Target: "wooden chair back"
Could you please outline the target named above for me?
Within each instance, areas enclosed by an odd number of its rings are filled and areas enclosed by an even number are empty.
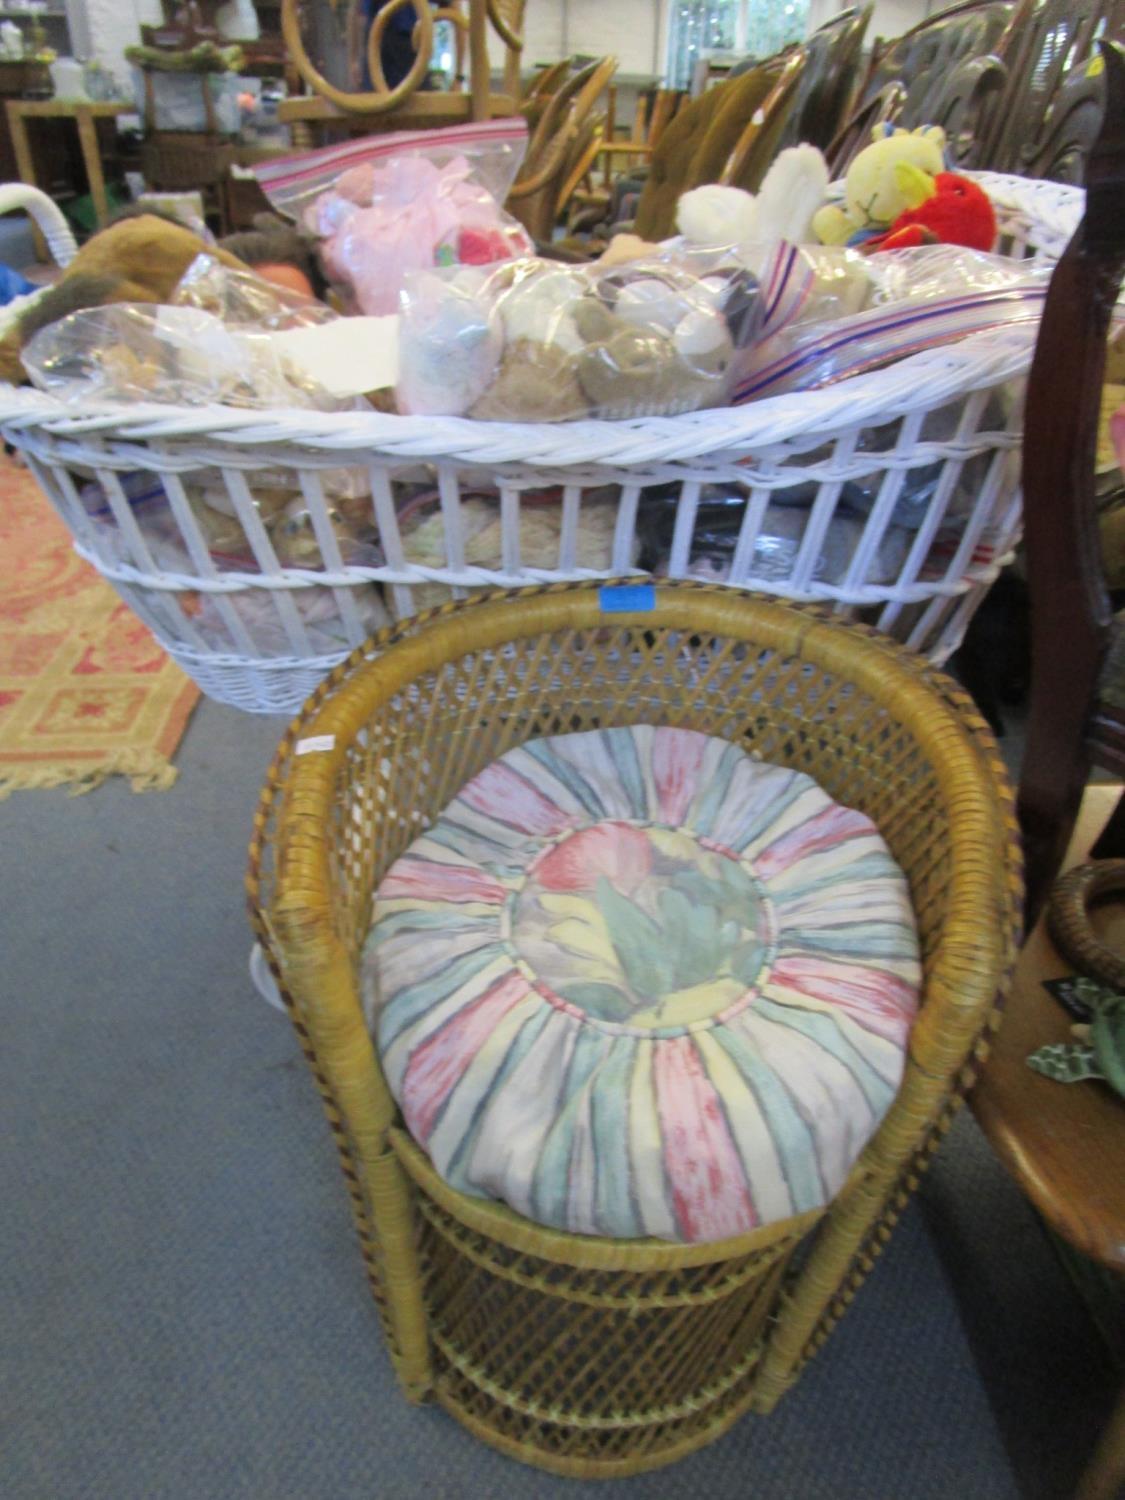
[[[1059,145],[1054,135],[1054,108],[1066,81],[1093,56],[1098,36],[1121,40],[1125,37],[1125,0],[1021,0],[996,48],[1005,68],[1005,82],[995,101],[977,163],[992,170],[1039,176],[1044,165],[1051,169],[1060,152],[1072,177],[1079,170],[1081,135]],[[1075,102],[1073,88],[1064,105],[1069,113]]]
[[[301,26],[301,0],[281,0],[281,31],[293,66],[323,107],[310,110],[302,100],[287,100],[279,110],[279,119],[289,121],[331,117],[336,113],[363,117],[369,128],[392,128],[423,123],[453,123],[515,112],[522,38],[517,28],[522,21],[523,0],[449,0],[439,11],[424,3],[415,7],[416,21],[411,38],[415,58],[405,77],[392,88],[386,82],[381,63],[381,45],[388,28],[403,9],[413,4],[413,0],[389,0],[378,12],[367,36],[367,59],[372,85],[371,89],[346,89],[324,77],[309,57]],[[435,21],[450,20],[464,37],[468,55],[468,91],[433,92],[422,89],[430,73]],[[510,93],[492,95],[488,37],[490,26],[503,42],[505,87],[515,82]]]
[[[643,133],[639,139],[651,150],[656,148],[665,130],[674,118],[687,97],[686,91],[679,89],[662,88],[655,91],[645,119]]]
[[[949,154],[958,166],[972,165],[991,116],[988,110],[1005,78],[1004,66],[992,53],[1009,26],[1016,5],[1007,0],[967,0],[925,20],[888,45],[876,42],[868,72],[849,110],[847,118],[826,151],[833,176],[843,175],[856,153],[868,143],[874,126],[890,122],[909,130],[925,124],[942,124],[950,141]]]
[[[630,138],[626,139],[613,138],[607,134],[600,144],[599,153],[603,160],[602,186],[594,192],[604,202],[608,202],[614,179],[633,171],[650,157],[665,130],[688,97],[685,90],[649,88],[638,94]]]
[[[786,57],[784,63],[762,105],[756,110],[738,138],[721,172],[719,182],[756,192],[779,148],[795,108],[798,88],[806,66],[806,59],[803,49],[797,49]]]
[[[504,94],[514,99],[518,98],[520,93],[523,40],[523,29],[526,0],[488,0],[488,19],[494,31],[504,45],[504,60],[502,72],[502,87]]]
[[[965,0],[924,20],[882,49],[875,58],[855,107],[860,109],[889,84],[900,83],[906,92],[896,122],[908,130],[937,121],[942,96],[956,70],[970,60],[991,53],[1008,26],[1016,6],[1008,0]]]
[[[764,168],[764,148],[779,129],[779,122],[792,97],[793,71],[789,70],[795,54],[785,54],[737,77],[725,81],[684,104],[664,132],[651,158],[649,172],[637,206],[634,229],[643,239],[660,240],[674,232],[676,202],[682,193],[700,185],[726,180],[741,186],[753,187],[752,174]],[[784,76],[786,86],[779,93],[777,86]]]
[[[532,101],[552,95],[571,69],[571,58],[566,58],[544,67],[532,78],[522,96],[522,104],[526,105]]]
[[[833,17],[810,36],[804,46],[805,61],[798,80],[786,127],[778,143],[778,149],[801,142],[807,142],[825,150],[844,122],[845,113],[856,87],[863,40],[873,9],[873,3],[862,7],[854,6]]]
[[[534,239],[548,241],[552,234],[561,204],[562,189],[571,176],[575,165],[576,143],[581,143],[581,149],[588,147],[592,132],[588,128],[594,111],[618,67],[616,58],[604,58],[587,65],[571,75],[551,98],[532,134],[520,174],[507,199],[508,210],[523,223]]]
[[[905,86],[899,82],[891,82],[886,84],[862,106],[854,111],[829,145],[825,153],[830,176],[834,180],[843,177],[855,156],[872,140],[873,130],[878,126],[893,122],[901,111],[906,95]]]
[[[1023,450],[1024,539],[1031,618],[1031,679],[1028,733],[1017,807],[1027,861],[1028,919],[1034,920],[1060,867],[1093,759],[1125,775],[1125,714],[1099,725],[1098,688],[1112,616],[1102,574],[1094,489],[1096,445],[1104,375],[1107,333],[1125,267],[1125,50],[1102,41],[1106,100],[1103,126],[1086,160],[1086,215],[1052,275],[1027,390]]]
[[[589,179],[603,145],[607,123],[605,113],[591,117],[575,135],[566,169],[554,209],[554,223],[565,216],[576,193]]]

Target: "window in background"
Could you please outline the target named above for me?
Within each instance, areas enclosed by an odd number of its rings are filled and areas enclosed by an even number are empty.
[[[809,0],[672,0],[665,79],[669,87],[690,88],[697,63],[708,54],[725,53],[742,57],[765,58],[805,36]]]

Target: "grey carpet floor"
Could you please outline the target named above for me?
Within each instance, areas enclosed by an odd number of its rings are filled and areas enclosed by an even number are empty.
[[[470,1500],[564,1497],[593,1487],[536,1473],[481,1447],[440,1410],[408,1408],[398,1396],[380,1341],[329,1136],[287,1020],[260,1002],[249,985],[242,878],[252,807],[280,725],[202,703],[179,753],[180,781],[169,794],[134,795],[121,783],[73,800],[58,792],[19,794],[0,806],[3,896],[0,913],[0,1495],[9,1500]],[[601,1490],[646,1500],[1010,1500],[1064,1497],[1105,1411],[1111,1378],[1088,1321],[1030,1214],[967,1117],[957,1127],[873,1276],[827,1347],[771,1418],[747,1418],[719,1443],[675,1467]]]

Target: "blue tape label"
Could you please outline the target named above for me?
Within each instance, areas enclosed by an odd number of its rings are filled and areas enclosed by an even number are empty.
[[[605,586],[600,589],[600,607],[603,612],[646,612],[655,609],[656,595],[655,585],[650,584],[635,584],[637,585]]]

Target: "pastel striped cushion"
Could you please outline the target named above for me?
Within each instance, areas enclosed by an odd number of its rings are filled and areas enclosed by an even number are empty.
[[[921,973],[907,883],[868,817],[833,802],[808,775],[756,762],[730,743],[686,730],[638,726],[531,741],[472,779],[432,827],[390,869],[378,890],[364,964],[368,1014],[389,1084],[410,1130],[446,1181],[466,1193],[499,1198],[534,1221],[583,1234],[696,1241],[716,1240],[823,1205],[834,1195],[888,1108],[900,1082]]]

